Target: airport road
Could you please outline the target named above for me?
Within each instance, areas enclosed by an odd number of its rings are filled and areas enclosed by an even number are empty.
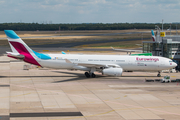
[[[145,82],[145,79],[157,79],[155,72],[124,72],[122,77],[113,77],[103,76],[97,73],[97,78],[85,78],[82,71],[55,70],[53,69],[41,69],[33,67],[28,70],[23,70],[23,66],[26,63],[2,56],[0,58],[0,118],[6,120],[10,119],[13,120],[31,120],[29,119],[38,120],[98,120],[147,120],[180,120],[180,85],[176,83]],[[162,76],[170,75],[172,80],[180,78],[180,73],[162,73]]]

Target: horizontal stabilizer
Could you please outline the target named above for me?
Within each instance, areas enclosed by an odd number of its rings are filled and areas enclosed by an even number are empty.
[[[18,59],[24,59],[25,57],[25,56],[18,53],[8,52],[6,52],[8,57],[10,57]]]

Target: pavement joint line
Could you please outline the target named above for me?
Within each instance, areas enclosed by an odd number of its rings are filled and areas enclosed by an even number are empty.
[[[13,97],[17,97],[26,95],[33,94],[31,93],[28,93],[19,95],[12,96],[8,96],[0,97],[0,98],[4,98]]]
[[[118,104],[126,106],[130,106],[139,108],[144,109],[150,110],[153,111],[157,111],[163,113],[174,115],[176,115],[180,116],[180,114],[176,113],[173,113],[165,111],[155,109],[142,107],[140,106],[138,106],[127,104],[116,102],[103,100],[102,101],[111,103]],[[37,88],[24,86],[20,85],[11,84],[9,85],[15,86],[27,88],[39,90],[48,91],[50,90],[46,90]],[[67,94],[68,95],[77,97],[81,97],[89,99],[98,100],[99,102],[99,99],[87,97],[81,96],[81,95]],[[50,91],[53,92],[58,93],[60,92],[54,91]],[[61,92],[60,94],[62,94]]]
[[[18,109],[22,109],[26,108],[30,109],[28,108],[36,108],[49,107],[54,107],[56,105],[51,105],[53,106],[43,106],[37,107],[39,106],[35,107],[18,107]]]
[[[105,112],[92,115],[83,116],[79,117],[78,118],[87,117],[92,117],[106,114],[113,112],[115,112],[115,110],[112,110]],[[70,118],[66,118],[54,119],[51,120],[60,120],[73,119],[74,119],[78,117],[72,117]]]
[[[110,113],[111,112],[122,110],[127,110],[131,109],[129,110],[136,109],[138,108],[129,108],[127,109],[118,109],[112,110],[105,112],[97,114],[84,116],[83,117],[90,117],[97,116]],[[54,120],[62,120],[69,119],[73,119],[78,118],[76,117],[72,117],[70,118],[55,119],[51,119]],[[172,106],[162,106],[165,107],[174,107]],[[149,108],[155,108],[153,107],[146,107]],[[77,117],[79,118],[81,118],[81,117]],[[138,109],[140,109],[139,107]]]
[[[21,80],[19,81],[13,81],[16,82],[21,82],[28,81],[32,81],[30,80]]]
[[[130,108],[126,109],[118,109],[112,110],[105,112],[97,114],[84,116],[83,117],[91,117],[97,116],[110,113],[116,111],[123,110],[127,110],[131,109],[129,110],[133,109],[137,109],[137,108]],[[51,120],[60,120],[73,119],[77,118],[77,117],[70,117],[72,118],[66,118],[54,119]],[[79,118],[83,118],[82,117],[78,117]],[[165,106],[168,107],[170,106]],[[141,108],[138,108],[138,110],[139,109]],[[148,106],[147,108],[149,108]]]
[[[113,109],[109,111],[104,113],[96,114],[95,113],[96,116],[101,115],[107,114],[111,112],[114,112],[120,116],[122,117],[124,116],[122,116],[115,110],[105,102],[102,100],[104,104],[105,104],[111,108],[109,109]],[[91,90],[86,87],[86,90],[87,88],[90,92],[91,91],[92,94],[94,92],[92,91]],[[100,99],[99,96],[95,95],[96,97]],[[109,100],[109,99],[108,98],[108,100]]]
[[[8,110],[10,109],[4,108],[0,108],[0,110]]]
[[[72,119],[83,118],[87,116],[82,116],[80,117],[73,117],[67,118],[63,118],[51,119],[52,120],[65,120]]]

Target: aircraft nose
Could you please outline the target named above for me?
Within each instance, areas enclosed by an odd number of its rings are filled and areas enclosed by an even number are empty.
[[[178,65],[174,62],[173,61],[172,66],[176,67]]]

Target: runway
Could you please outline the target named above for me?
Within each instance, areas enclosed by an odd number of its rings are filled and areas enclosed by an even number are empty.
[[[36,120],[98,120],[96,119],[105,120],[176,120],[180,119],[180,102],[179,98],[180,92],[180,85],[176,83],[145,82],[145,79],[159,79],[156,72],[124,72],[122,77],[115,77],[103,76],[99,73],[96,72],[97,78],[86,78],[83,71],[55,70],[56,69],[38,68],[32,66],[32,69],[27,70],[23,70],[23,65],[26,63],[5,57],[1,55],[0,60],[0,106],[0,119],[9,120],[7,119],[26,120],[32,119]],[[162,73],[162,76],[170,75],[172,80],[180,78],[179,73]]]

